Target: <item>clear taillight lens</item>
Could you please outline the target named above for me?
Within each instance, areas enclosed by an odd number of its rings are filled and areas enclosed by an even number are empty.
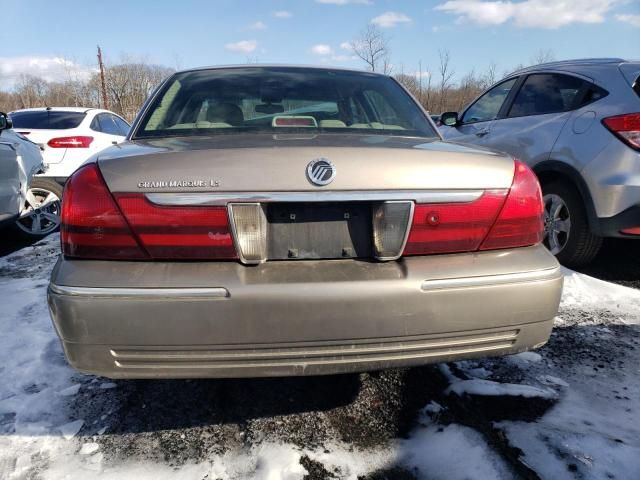
[[[373,213],[373,234],[375,254],[376,258],[383,260],[391,260],[397,258],[401,255],[410,223],[412,218],[413,208],[413,202],[391,201],[387,201],[374,206]]]
[[[262,206],[256,203],[249,204],[231,204],[229,207],[229,216],[233,227],[236,244],[241,260],[245,263],[261,263],[265,261],[267,256],[267,221],[265,212]]]
[[[640,113],[630,113],[632,114],[627,114],[609,117],[603,119],[602,122],[607,128],[629,146],[637,150],[640,150]]]

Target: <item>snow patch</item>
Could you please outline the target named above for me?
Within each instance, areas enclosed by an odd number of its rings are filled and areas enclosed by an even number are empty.
[[[81,386],[80,384],[76,384],[76,385],[71,386],[62,390],[58,392],[59,395],[66,396],[71,396],[76,395],[79,391]]]
[[[84,420],[76,420],[71,422],[64,424],[58,427],[63,437],[67,440],[69,440],[78,434],[84,424]]]
[[[564,279],[564,286],[560,309],[578,308],[584,310],[605,310],[616,314],[620,314],[624,317],[619,319],[621,323],[630,324],[640,324],[640,290],[635,289],[604,281],[573,271],[563,267]]]
[[[444,393],[448,394],[453,392],[460,396],[464,394],[483,396],[519,396],[529,398],[535,397],[549,399],[553,399],[557,398],[557,394],[554,390],[540,388],[527,385],[500,383],[488,380],[478,379],[472,379],[468,380],[460,380],[452,383]]]

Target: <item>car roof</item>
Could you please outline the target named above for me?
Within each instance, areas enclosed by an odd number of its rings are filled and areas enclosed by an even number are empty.
[[[574,59],[550,62],[543,63],[522,68],[512,72],[509,76],[541,70],[574,70],[581,67],[587,67],[614,65],[618,65],[623,63],[627,63],[630,61],[620,58],[586,58],[584,59]]]
[[[181,70],[175,73],[182,73],[209,70],[243,68],[241,69],[254,68],[282,68],[306,70],[311,69],[348,72],[370,74],[382,76],[389,76],[382,73],[369,71],[355,68],[339,67],[320,65],[288,64],[273,64],[267,63],[265,64],[257,63],[255,64],[239,64],[219,65],[205,66],[192,68]]]
[[[10,113],[24,112],[28,112],[33,111],[33,112],[42,111],[49,111],[72,112],[82,113],[95,112],[102,112],[115,113],[107,110],[88,107],[35,107],[33,108],[29,108],[16,110]]]

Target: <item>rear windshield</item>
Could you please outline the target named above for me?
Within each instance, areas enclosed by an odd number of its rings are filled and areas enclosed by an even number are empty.
[[[152,103],[139,124],[134,138],[170,136],[205,135],[250,132],[285,133],[289,131],[348,133],[365,132],[369,134],[437,137],[436,133],[421,110],[406,92],[393,80],[387,77],[361,72],[279,67],[247,67],[243,68],[217,69],[178,73],[167,82]]]
[[[13,122],[13,128],[43,129],[54,129],[54,130],[75,128],[79,126],[86,114],[81,112],[47,111],[26,111],[10,113],[10,117]]]

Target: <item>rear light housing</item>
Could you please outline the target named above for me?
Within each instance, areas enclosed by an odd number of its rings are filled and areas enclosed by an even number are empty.
[[[640,150],[640,113],[632,113],[604,118],[602,121],[603,125],[630,147],[636,150]]]
[[[63,254],[68,257],[79,258],[130,260],[147,260],[154,259],[177,260],[204,259],[233,259],[237,258],[230,231],[226,207],[168,207],[156,205],[148,201],[144,195],[136,193],[111,194],[96,164],[92,163],[82,167],[73,174],[66,183],[62,208],[61,238]]]
[[[486,190],[477,200],[467,203],[437,204],[416,204],[412,225],[404,251],[404,255],[421,255],[441,253],[452,253],[511,248],[534,245],[541,242],[543,237],[543,216],[544,208],[539,183],[534,173],[524,164],[516,160],[511,189]]]
[[[373,242],[375,257],[380,260],[392,260],[396,259],[400,256],[407,237],[414,207],[413,202],[401,201],[386,201],[374,206],[373,211]]]
[[[48,141],[47,144],[50,148],[89,148],[94,139],[93,137],[89,136],[70,136],[66,137],[60,137],[54,138]]]
[[[61,219],[61,241],[63,254],[68,257],[80,258],[138,260],[149,258],[140,246],[110,193],[96,164],[88,164],[75,172],[66,183],[63,196]]]
[[[264,209],[259,203],[239,203],[229,205],[230,222],[232,226],[237,250],[243,263],[252,264],[257,264],[266,261],[267,255],[267,221]]]

